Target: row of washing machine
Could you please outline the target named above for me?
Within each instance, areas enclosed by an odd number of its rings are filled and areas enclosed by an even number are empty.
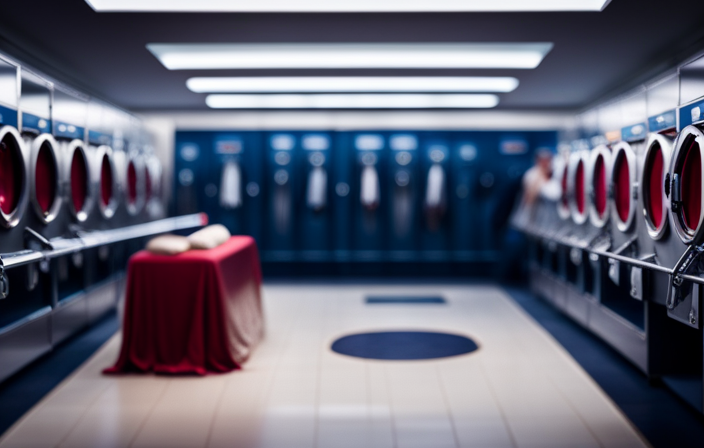
[[[557,202],[541,201],[532,222],[523,228],[531,239],[531,283],[534,290],[584,326],[600,336],[651,377],[660,378],[699,411],[704,411],[703,343],[701,319],[701,289],[704,282],[704,265],[700,256],[704,249],[704,182],[704,118],[701,114],[702,99],[648,117],[638,124],[622,127],[619,141],[588,146],[587,140],[579,140],[555,159],[553,177],[562,187],[562,196]]]
[[[160,161],[150,152],[139,121],[129,114],[58,83],[26,67],[14,60],[0,55],[0,360],[0,382],[63,340],[115,308],[122,284],[122,273],[129,255],[142,247],[142,237],[121,236],[121,243],[109,244],[110,238],[101,237],[101,233],[145,224],[163,216]]]

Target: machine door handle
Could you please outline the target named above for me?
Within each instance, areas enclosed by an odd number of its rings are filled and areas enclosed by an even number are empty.
[[[229,160],[223,167],[221,178],[220,195],[220,207],[227,209],[236,209],[242,206],[242,178],[240,166],[235,160]]]

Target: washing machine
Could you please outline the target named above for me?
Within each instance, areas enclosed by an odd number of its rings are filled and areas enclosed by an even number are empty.
[[[52,317],[52,342],[57,343],[74,333],[79,329],[88,324],[88,309],[85,290],[89,276],[89,271],[80,237],[81,232],[88,230],[89,219],[95,210],[95,203],[92,167],[93,152],[86,141],[86,129],[89,98],[58,84],[54,86],[52,116],[53,135],[60,148],[61,153],[66,207],[69,215],[68,231],[62,236],[50,239],[54,250],[49,253],[50,268],[56,277],[57,290]]]
[[[31,186],[30,179],[30,149],[20,134],[21,123],[19,113],[20,84],[18,75],[19,65],[0,55],[0,251],[3,255],[0,270],[0,357],[3,361],[0,367],[0,381],[6,378],[51,349],[51,277],[47,269],[43,274],[39,269],[40,256],[33,252],[23,252],[26,248],[25,232],[26,222],[34,212],[29,207]],[[25,264],[29,260],[36,261]]]
[[[581,322],[586,320],[586,312],[577,303],[576,296],[581,297],[587,287],[588,282],[586,273],[589,267],[588,253],[586,251],[601,233],[601,229],[590,222],[592,213],[591,177],[593,159],[585,141],[581,140],[574,143],[574,148],[567,161],[566,174],[567,210],[569,210],[569,218],[564,226],[555,233],[554,239],[558,244],[556,258],[553,262],[558,281],[553,292],[555,304]],[[564,199],[560,199],[558,206],[558,213],[563,213]]]

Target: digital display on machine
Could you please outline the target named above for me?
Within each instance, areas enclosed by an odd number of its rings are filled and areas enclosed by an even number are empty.
[[[680,105],[689,103],[704,96],[704,58],[700,58],[680,68],[680,82],[679,103]]]

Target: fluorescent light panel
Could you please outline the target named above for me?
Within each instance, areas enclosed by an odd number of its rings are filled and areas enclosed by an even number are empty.
[[[192,91],[198,93],[241,93],[262,92],[266,93],[289,92],[337,92],[341,93],[364,92],[500,92],[504,93],[513,91],[520,84],[515,77],[195,77],[187,80],[186,86]]]
[[[318,69],[413,68],[452,68],[475,69],[503,68],[508,69],[532,69],[538,66],[545,56],[553,47],[553,43],[504,43],[482,44],[451,43],[387,44],[175,44],[159,44],[153,43],[146,46],[168,70],[196,69]]]
[[[286,0],[122,0],[85,0],[95,11],[102,12],[444,12],[497,12],[520,11],[602,11],[611,0],[437,0],[432,1],[422,0],[300,0],[296,1]]]
[[[206,97],[206,103],[209,107],[219,109],[424,109],[491,108],[496,106],[499,100],[497,96],[492,94],[265,94],[261,95],[253,94],[211,94]]]

